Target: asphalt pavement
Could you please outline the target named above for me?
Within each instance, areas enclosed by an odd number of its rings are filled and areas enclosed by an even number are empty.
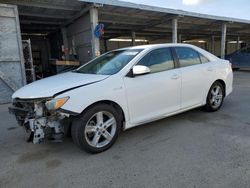
[[[8,114],[8,104],[0,106],[0,188],[22,187],[26,188],[53,187],[99,187],[110,188],[114,187],[135,188],[145,187],[154,188],[160,187],[189,188],[218,188],[237,188],[250,187],[250,71],[236,71],[234,75],[234,91],[229,97],[225,99],[224,104],[220,111],[213,113],[208,113],[197,109],[155,122],[127,130],[121,134],[114,146],[105,152],[93,155],[80,150],[75,146],[70,138],[65,139],[63,143],[53,143],[49,142],[36,145],[25,142],[27,135],[23,129],[17,125],[14,117]]]

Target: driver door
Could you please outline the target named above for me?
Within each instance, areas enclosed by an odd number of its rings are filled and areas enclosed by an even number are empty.
[[[150,52],[141,59],[137,64],[147,66],[150,70],[149,74],[134,76],[136,77],[124,77],[124,82],[126,93],[130,117],[130,124],[138,124],[157,119],[161,118],[165,116],[170,113],[180,110],[181,94],[181,75],[179,70],[175,69],[175,65],[170,48],[159,48],[161,49],[156,49]]]

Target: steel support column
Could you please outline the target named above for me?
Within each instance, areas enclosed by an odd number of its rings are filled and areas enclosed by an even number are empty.
[[[108,52],[108,46],[107,41],[108,43],[107,39],[104,39],[104,48],[105,52]]]
[[[241,49],[240,48],[240,36],[238,36],[237,39],[237,50]]]
[[[135,42],[136,37],[136,33],[133,31],[131,34],[132,42],[132,46],[135,46],[136,44],[136,40]]]
[[[94,33],[96,27],[98,23],[98,11],[96,7],[94,7],[90,9],[90,17],[91,31],[91,35],[92,39],[91,37],[92,54],[92,58],[94,58],[100,55],[100,42],[99,38],[96,37]]]
[[[65,60],[69,60],[69,48],[67,34],[67,29],[64,27],[61,28],[62,37],[63,41],[64,49]]]
[[[177,42],[177,37],[178,33],[177,32],[178,26],[178,22],[177,18],[174,18],[172,21],[172,43],[177,43],[178,41]]]
[[[211,38],[211,53],[213,53],[214,55],[215,51],[215,37],[214,34]]]
[[[178,43],[182,43],[182,34],[179,34],[178,39]]]
[[[221,58],[224,59],[225,57],[226,43],[226,37],[227,27],[226,23],[223,23],[222,26],[221,41]]]

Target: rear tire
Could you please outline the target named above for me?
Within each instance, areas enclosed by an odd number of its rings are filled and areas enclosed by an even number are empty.
[[[102,152],[106,150],[112,146],[115,142],[120,132],[122,125],[122,121],[121,117],[117,111],[113,106],[105,104],[98,104],[93,106],[86,110],[83,114],[73,121],[71,130],[73,142],[78,145],[82,149],[88,152],[93,153],[97,153]]]
[[[206,101],[205,110],[209,112],[213,112],[219,110],[221,107],[223,103],[225,94],[224,96],[225,91],[223,86],[220,82],[216,81],[211,87],[209,90]]]
[[[232,68],[233,71],[237,71],[241,68]]]

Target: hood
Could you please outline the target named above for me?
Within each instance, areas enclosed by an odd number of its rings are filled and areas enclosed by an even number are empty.
[[[80,73],[68,72],[66,73],[65,73],[53,76],[36,81],[21,88],[15,92],[12,96],[12,98],[29,99],[42,98],[51,97],[58,93],[72,89],[76,87],[87,85],[93,83],[98,82],[107,78],[109,75],[84,74]]]

